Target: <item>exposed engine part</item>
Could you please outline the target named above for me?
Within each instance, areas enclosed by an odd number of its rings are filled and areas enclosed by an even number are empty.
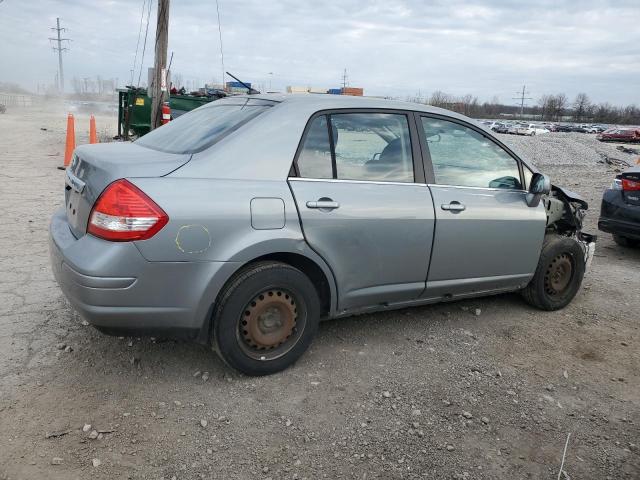
[[[550,196],[543,200],[547,216],[547,227],[555,224],[563,218],[565,213],[565,205],[562,201],[558,199],[553,196]]]
[[[552,186],[552,192],[543,200],[547,215],[547,231],[556,233],[572,237],[578,242],[583,250],[585,263],[589,265],[593,257],[593,253],[597,236],[582,232],[582,227],[588,204],[581,197],[574,193],[556,186]]]
[[[553,186],[550,194],[543,200],[547,215],[547,229],[566,235],[576,235],[581,231],[583,220],[585,216],[588,205],[582,198],[571,192],[561,188]]]

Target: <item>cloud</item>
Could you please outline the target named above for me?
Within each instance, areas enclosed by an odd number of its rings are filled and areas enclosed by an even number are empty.
[[[640,60],[638,56],[640,5],[637,1],[558,1],[514,2],[506,0],[484,1],[440,1],[406,0],[319,2],[284,0],[267,2],[255,0],[220,0],[225,67],[247,81],[283,90],[286,85],[340,86],[343,69],[347,67],[350,84],[364,87],[367,94],[404,96],[441,90],[454,94],[472,93],[485,100],[497,95],[506,103],[524,83],[535,99],[545,93],[566,92],[570,97],[583,90],[595,100],[621,104],[640,103],[640,93],[637,88]],[[49,30],[58,15],[73,41],[64,56],[66,78],[99,76],[129,81],[139,32],[142,0],[115,0],[92,2],[77,0],[5,0],[0,7],[0,81],[20,82],[33,89],[37,83],[52,83],[58,63],[47,39],[53,32]],[[216,8],[213,0],[173,0],[168,49],[174,52],[172,71],[194,84],[221,80],[221,70]],[[154,0],[145,56],[145,67],[152,65],[156,0]]]

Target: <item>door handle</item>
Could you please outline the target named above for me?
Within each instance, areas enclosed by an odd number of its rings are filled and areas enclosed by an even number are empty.
[[[460,212],[465,210],[466,206],[456,201],[454,201],[447,204],[442,204],[441,206],[442,210],[450,211],[455,212]]]
[[[307,208],[314,209],[324,209],[331,210],[339,208],[339,203],[334,201],[322,200],[316,201],[310,201],[306,202]]]

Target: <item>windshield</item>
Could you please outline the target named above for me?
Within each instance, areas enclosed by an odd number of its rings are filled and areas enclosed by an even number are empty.
[[[183,154],[190,154],[199,152],[207,148],[269,108],[265,105],[252,105],[247,103],[239,105],[222,104],[204,106],[185,114],[163,126],[152,131],[139,139],[134,143],[148,148],[170,153]]]

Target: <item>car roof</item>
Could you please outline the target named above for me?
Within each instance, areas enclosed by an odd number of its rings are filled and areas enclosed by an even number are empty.
[[[446,118],[456,119],[473,125],[498,141],[492,131],[478,121],[452,111],[417,103],[379,98],[324,94],[259,94],[230,96],[207,104],[199,108],[206,109],[224,105],[242,105],[246,103],[257,105],[272,104],[274,108],[269,108],[250,122],[247,122],[239,132],[229,135],[211,147],[194,155],[192,160],[171,175],[196,178],[218,178],[280,180],[287,177],[293,159],[309,119],[318,112],[345,109],[365,109],[414,111],[441,115]],[[516,149],[515,154],[523,158]],[[204,157],[208,161],[198,161]],[[533,167],[525,161],[526,166]]]
[[[343,95],[321,94],[256,94],[254,95],[239,95],[225,98],[211,103],[224,102],[225,100],[242,99],[256,99],[285,104],[289,107],[298,107],[305,110],[309,110],[314,109],[319,110],[353,108],[395,109],[415,111],[445,115],[451,117],[463,119],[468,121],[469,119],[452,111],[428,105],[405,101],[373,97]]]

